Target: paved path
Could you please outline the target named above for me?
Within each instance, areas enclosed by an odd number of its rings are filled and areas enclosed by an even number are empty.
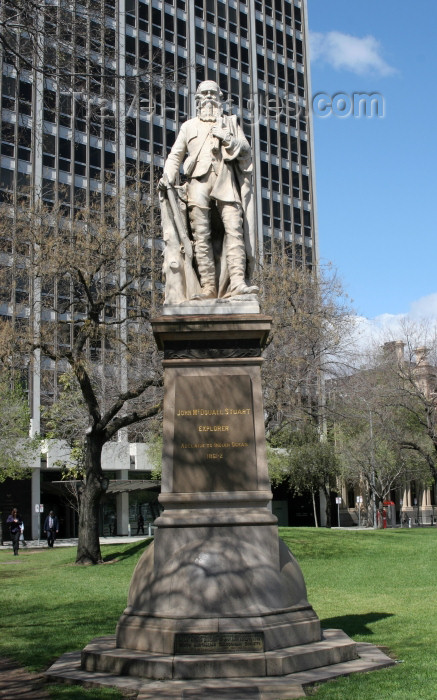
[[[122,536],[100,537],[100,545],[111,544],[121,544],[119,543],[127,544],[147,540],[149,536]],[[39,540],[27,540],[25,548],[20,542],[20,549],[33,548],[49,548],[45,539],[41,539]],[[56,547],[77,546],[78,541],[77,538],[70,538],[68,539],[57,539],[54,546]],[[12,543],[6,539],[3,546],[0,546],[0,550],[12,550]]]
[[[3,700],[48,700],[50,697],[45,687],[45,678],[43,674],[30,673],[22,668],[17,664],[8,659],[0,658],[0,698]]]

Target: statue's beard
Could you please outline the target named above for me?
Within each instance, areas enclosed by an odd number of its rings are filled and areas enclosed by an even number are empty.
[[[197,115],[203,121],[216,121],[217,117],[221,116],[222,112],[222,108],[220,103],[217,103],[209,99],[206,99],[199,103]]]

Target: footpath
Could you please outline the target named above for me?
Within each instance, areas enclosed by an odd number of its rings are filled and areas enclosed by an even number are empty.
[[[22,668],[14,662],[8,659],[0,658],[0,698],[3,700],[46,700],[50,698],[45,685],[45,678],[43,674],[30,673]]]
[[[135,542],[147,540],[149,536],[145,535],[143,536],[116,536],[100,537],[100,544],[105,545],[118,544],[122,543],[127,544],[131,542]],[[20,549],[43,548],[48,548],[47,542],[44,538],[37,540],[27,540],[25,545],[20,541]],[[77,546],[78,541],[77,538],[72,538],[64,539],[60,538],[55,540],[55,547],[72,547]],[[5,538],[4,544],[0,546],[0,550],[6,550],[10,549],[12,552],[12,543]]]

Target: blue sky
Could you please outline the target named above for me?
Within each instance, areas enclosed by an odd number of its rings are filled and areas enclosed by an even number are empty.
[[[331,261],[337,268],[358,314],[370,319],[400,317],[404,315],[437,317],[437,79],[437,5],[429,0],[365,0],[308,0],[309,29],[312,36],[312,93],[381,93],[384,101],[384,118],[314,116],[314,131],[320,254],[322,261]]]

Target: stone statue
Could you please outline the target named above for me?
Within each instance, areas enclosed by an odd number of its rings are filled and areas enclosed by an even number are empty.
[[[184,123],[165,163],[163,176],[159,183],[163,232],[166,249],[164,255],[164,272],[166,280],[165,304],[175,304],[188,300],[227,298],[257,293],[258,287],[250,284],[255,262],[255,225],[250,146],[235,116],[223,115],[222,94],[218,85],[212,81],[203,81],[196,91],[197,116]],[[182,162],[187,182],[181,187],[174,186]]]

